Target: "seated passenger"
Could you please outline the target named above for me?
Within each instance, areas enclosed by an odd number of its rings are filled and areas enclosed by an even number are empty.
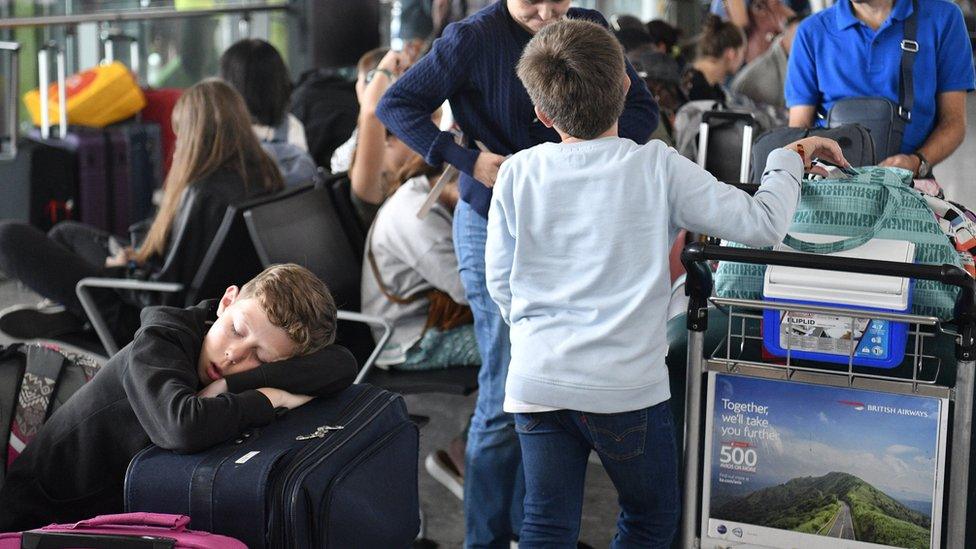
[[[394,325],[394,333],[377,360],[376,365],[401,369],[433,369],[464,365],[481,365],[471,317],[459,275],[452,235],[453,212],[458,200],[458,189],[455,181],[447,185],[429,212],[421,219],[417,215],[440,171],[427,165],[419,155],[412,154],[412,159],[401,172],[398,185],[379,211],[367,238],[362,274],[362,313],[383,317]]]
[[[781,112],[786,110],[784,90],[789,55],[795,33],[800,21],[797,17],[789,22],[785,31],[777,38],[773,42],[768,50],[744,66],[735,76],[730,85],[730,89],[735,93],[743,95],[758,103],[772,106]]]
[[[725,81],[737,72],[743,63],[745,52],[745,37],[741,29],[729,22],[723,21],[715,15],[708,15],[703,25],[703,29],[698,41],[696,58],[685,70],[683,77],[683,87],[689,101],[710,100],[725,102],[727,98],[724,89]]]
[[[621,47],[606,29],[587,21],[563,20],[542,28],[527,45],[516,68],[541,123],[558,131],[562,143],[545,143],[513,154],[499,169],[488,214],[485,260],[487,290],[511,330],[511,356],[505,384],[504,411],[514,413],[525,476],[524,520],[519,538],[520,548],[573,547],[578,541],[588,455],[595,450],[619,493],[620,513],[614,547],[670,547],[681,512],[674,419],[670,410],[665,314],[670,296],[668,253],[680,229],[728,238],[754,246],[774,245],[785,236],[798,201],[803,173],[815,156],[846,165],[838,143],[817,137],[804,139],[771,152],[762,179],[762,189],[753,196],[723,183],[657,139],[642,145],[618,136],[618,122],[630,84]]]
[[[276,408],[297,408],[316,396],[334,393],[350,385],[356,374],[355,360],[345,348],[330,345],[335,335],[336,307],[325,285],[305,268],[290,264],[272,266],[240,288],[231,285],[219,300],[208,300],[189,308],[151,307],[142,312],[142,326],[134,341],[109,360],[99,373],[54,413],[10,468],[0,494],[0,531],[15,531],[39,527],[54,522],[73,522],[96,515],[123,512],[123,482],[130,459],[149,444],[184,453],[197,452],[239,435],[243,430],[273,422]]]
[[[352,200],[363,226],[369,227],[389,191],[398,184],[396,175],[412,154],[409,147],[388,131],[376,115],[376,108],[384,94],[398,77],[407,69],[411,61],[407,54],[390,50],[382,58],[375,69],[368,72],[364,82],[357,128],[357,142],[349,173]]]
[[[388,53],[388,48],[376,48],[362,55],[357,64],[357,76],[355,88],[357,103],[361,103],[364,90],[366,86],[366,79],[370,72],[377,68],[378,63]],[[358,139],[358,129],[354,129],[348,140],[338,147],[332,155],[330,163],[330,171],[334,174],[348,171],[351,164]]]
[[[145,239],[135,250],[131,246],[121,247],[116,253],[117,239],[96,228],[75,222],[60,222],[47,234],[27,224],[9,221],[0,222],[0,271],[19,280],[33,291],[61,306],[20,307],[0,315],[0,330],[17,339],[47,338],[79,330],[84,326],[86,315],[75,293],[75,286],[81,278],[132,276],[170,282],[190,283],[221,223],[227,206],[238,201],[282,188],[282,178],[274,163],[262,149],[250,126],[248,113],[241,97],[230,85],[218,79],[207,79],[186,90],[174,108],[173,121],[176,140],[173,164],[166,178],[162,202]],[[96,289],[91,293],[119,345],[129,342],[138,327],[141,296],[125,295],[109,289]],[[191,219],[181,219],[184,195],[192,188],[207,215]],[[170,254],[175,226],[183,227],[193,246],[184,246],[182,255]]]
[[[232,85],[243,96],[252,120],[254,132],[261,141],[262,146],[275,161],[282,173],[285,184],[291,186],[311,182],[316,172],[315,162],[309,154],[304,127],[300,121],[288,111],[292,85],[286,65],[275,47],[260,39],[246,39],[236,43],[226,50],[220,60],[220,77]]]

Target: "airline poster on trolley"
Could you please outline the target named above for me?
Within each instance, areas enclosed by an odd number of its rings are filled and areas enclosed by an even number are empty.
[[[737,545],[785,548],[939,548],[948,405],[942,399],[711,373],[706,421],[702,547],[733,547]]]

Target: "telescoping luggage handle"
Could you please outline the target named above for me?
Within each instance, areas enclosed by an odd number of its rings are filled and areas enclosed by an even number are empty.
[[[129,62],[128,66],[138,82],[140,73],[140,52],[138,39],[117,29],[107,29],[102,33],[101,38],[103,49],[103,56],[105,61],[110,63],[114,61],[121,55],[121,51],[116,52],[116,44],[128,44],[129,56]]]
[[[19,112],[17,97],[19,90],[19,56],[20,44],[16,42],[0,41],[0,51],[9,52],[10,61],[8,65],[9,73],[5,79],[7,83],[7,89],[4,95],[4,109],[7,126],[6,139],[9,143],[5,146],[0,142],[0,160],[7,160],[15,158],[17,153],[17,136],[18,132]]]
[[[38,55],[39,85],[41,124],[41,138],[46,139],[50,138],[50,126],[51,128],[49,99],[50,71],[50,54],[54,52],[56,61],[56,72],[58,96],[59,137],[63,139],[67,134],[67,122],[66,91],[65,87],[66,77],[65,56],[63,50],[54,42],[49,42],[39,50]]]
[[[831,256],[828,261],[825,256],[805,253],[773,251],[729,247],[695,242],[686,246],[681,255],[681,261],[687,271],[686,292],[690,299],[688,309],[688,329],[695,331],[704,331],[707,327],[707,301],[712,291],[712,273],[706,261],[728,261],[744,263],[782,266],[932,280],[961,288],[955,305],[955,320],[959,325],[961,340],[957,348],[957,355],[960,360],[973,360],[976,356],[976,282],[964,269],[951,265],[927,265]]]

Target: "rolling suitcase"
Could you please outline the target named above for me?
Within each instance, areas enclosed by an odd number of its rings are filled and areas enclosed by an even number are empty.
[[[192,527],[234,537],[254,549],[265,547],[307,547],[344,549],[354,547],[406,548],[411,545],[419,529],[418,472],[418,428],[409,419],[402,396],[367,384],[358,384],[330,397],[317,399],[287,413],[268,426],[243,433],[237,438],[197,454],[183,455],[150,446],[132,458],[125,479],[125,509],[191,515]]]
[[[112,198],[110,202],[112,213],[111,233],[125,237],[131,225],[150,217],[153,212],[152,196],[155,190],[161,186],[162,170],[160,127],[154,123],[147,123],[134,120],[108,127],[105,131],[110,144],[109,148]]]
[[[88,548],[149,549],[174,549],[179,548],[212,549],[247,549],[244,544],[231,538],[187,529],[189,518],[185,516],[150,513],[130,513],[128,514],[102,515],[72,524],[54,524],[26,532],[0,534],[0,549]]]
[[[17,132],[19,108],[16,101],[19,75],[18,62],[19,44],[10,42],[2,42],[0,49],[10,53],[10,74],[6,80],[8,85],[5,106],[7,112],[8,130],[7,145],[0,155],[0,190],[3,198],[0,202],[0,218],[25,221],[45,230],[62,220],[77,218],[77,156],[70,146],[62,144],[56,139],[40,138],[18,139]],[[50,124],[45,111],[45,123],[48,128],[42,132],[49,137]],[[41,53],[47,65],[48,54],[45,49]],[[66,131],[66,120],[61,120],[61,130]]]
[[[728,183],[739,183],[748,181],[753,136],[755,121],[753,115],[744,112],[717,110],[710,110],[702,113],[698,137],[697,164],[713,175],[720,181]]]

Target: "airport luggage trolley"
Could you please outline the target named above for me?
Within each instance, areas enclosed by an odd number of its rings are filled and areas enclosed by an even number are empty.
[[[858,547],[863,540],[891,547],[903,546],[889,540],[915,536],[912,546],[966,548],[966,517],[976,352],[976,282],[961,268],[848,258],[825,257],[811,254],[756,250],[692,242],[680,256],[687,272],[686,293],[689,297],[684,446],[683,512],[680,533],[683,547]],[[725,261],[932,280],[959,287],[953,326],[933,317],[813,305],[713,297],[710,261]],[[903,366],[889,371],[855,365],[853,342],[846,365],[797,359],[787,341],[785,358],[763,354],[759,327],[765,310],[780,310],[781,314],[812,313],[907,323],[909,336]],[[834,471],[818,477],[798,475],[785,483],[782,474],[805,452],[824,451],[823,460],[844,461],[827,440],[814,440],[839,417],[862,431],[838,435],[862,437],[865,450],[884,441],[884,426],[895,425],[892,437],[916,436],[919,445],[893,443],[885,447],[891,462],[877,468],[886,476],[907,475],[908,482],[928,486],[925,474],[913,474],[910,468],[917,465],[932,478],[926,531],[924,500],[914,502],[907,493],[919,493],[916,485],[883,490],[855,475]],[[704,348],[710,301],[728,315],[728,325],[715,349]],[[856,542],[855,522],[870,526]],[[814,426],[800,418],[816,413],[821,424]],[[914,427],[920,416],[930,421],[923,430]],[[764,466],[784,469],[772,473]],[[778,428],[769,424],[783,418]],[[762,395],[757,402],[750,395]]]

